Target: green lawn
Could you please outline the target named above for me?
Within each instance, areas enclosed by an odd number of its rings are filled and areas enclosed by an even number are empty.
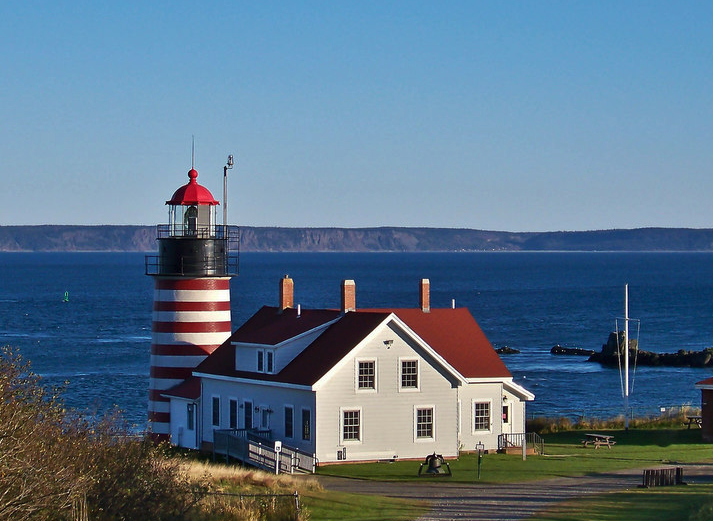
[[[545,456],[529,456],[525,462],[520,455],[490,454],[483,456],[481,482],[502,483],[591,474],[629,468],[647,467],[670,462],[692,463],[713,460],[713,445],[702,443],[700,430],[676,429],[630,429],[628,433],[622,430],[597,430],[596,432],[613,435],[617,443],[612,449],[603,448],[583,447],[580,442],[584,437],[584,431],[571,431],[545,436]],[[318,474],[377,480],[400,481],[418,480],[468,482],[477,481],[477,455],[467,454],[449,462],[453,477],[426,478],[417,476],[420,462],[408,461],[399,461],[392,463],[379,463],[324,466],[318,469]]]
[[[713,485],[695,485],[691,486],[663,487],[656,489],[647,489],[598,495],[561,503],[546,511],[531,518],[532,520],[541,521],[587,520],[592,521],[677,521],[681,520],[706,521],[713,519]]]
[[[416,519],[429,510],[429,505],[424,502],[357,494],[324,491],[322,492],[307,492],[302,494],[302,504],[309,513],[309,521],[329,521],[333,520],[352,521],[404,521]]]

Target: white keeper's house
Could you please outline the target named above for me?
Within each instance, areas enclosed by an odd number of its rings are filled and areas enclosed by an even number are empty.
[[[170,442],[186,448],[211,449],[216,431],[252,429],[269,433],[271,439],[315,456],[320,463],[418,458],[434,453],[453,458],[462,450],[473,451],[478,443],[490,450],[498,448],[498,435],[525,433],[525,404],[535,396],[516,382],[468,310],[463,308],[430,309],[428,279],[420,281],[420,307],[407,309],[357,309],[354,281],[342,282],[340,309],[295,309],[292,279],[280,279],[279,307],[263,307],[192,371],[192,377],[162,394],[170,400]]]

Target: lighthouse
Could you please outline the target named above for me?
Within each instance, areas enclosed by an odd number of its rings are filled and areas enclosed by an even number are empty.
[[[238,227],[228,227],[224,210],[222,224],[217,224],[216,210],[219,203],[208,190],[197,182],[198,172],[192,167],[188,173],[189,182],[180,187],[166,203],[168,207],[168,223],[157,225],[158,254],[146,256],[146,274],[153,277],[154,284],[148,413],[148,428],[152,437],[159,440],[168,439],[170,420],[169,400],[161,394],[189,378],[193,369],[231,335],[230,280],[237,272]],[[232,167],[232,155],[224,171],[224,193],[228,167]]]

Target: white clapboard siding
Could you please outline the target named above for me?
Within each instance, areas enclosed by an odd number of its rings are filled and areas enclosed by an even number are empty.
[[[370,340],[351,357],[317,394],[318,426],[319,437],[317,455],[320,461],[336,461],[337,450],[347,449],[347,461],[377,459],[395,456],[402,458],[421,458],[434,452],[448,456],[456,456],[458,448],[457,433],[455,427],[457,420],[457,388],[455,379],[433,363],[414,342],[385,324]],[[435,407],[435,436],[433,440],[415,440],[415,406]],[[400,391],[399,366],[401,358],[419,358],[420,382],[419,391]],[[341,411],[352,408],[361,410],[361,442],[341,442]],[[377,392],[356,391],[357,360],[376,360]],[[394,340],[387,349],[387,340]]]

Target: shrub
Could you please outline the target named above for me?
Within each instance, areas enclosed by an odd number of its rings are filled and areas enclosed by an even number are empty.
[[[92,520],[105,521],[140,519],[171,520],[180,518],[201,498],[207,488],[204,482],[189,479],[180,468],[180,460],[164,458],[163,448],[144,440],[132,439],[117,413],[101,419],[64,410],[60,397],[60,389],[46,389],[40,383],[39,377],[31,372],[29,364],[11,347],[0,348],[0,519],[12,519],[16,521],[73,519],[76,509],[82,509]]]

